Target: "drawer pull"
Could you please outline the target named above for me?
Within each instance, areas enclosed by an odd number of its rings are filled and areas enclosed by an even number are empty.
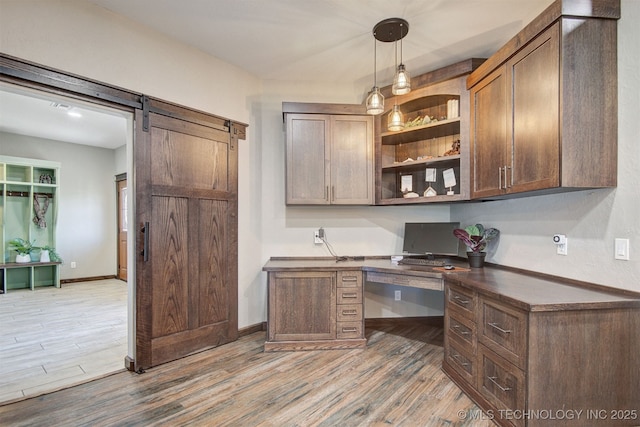
[[[463,328],[459,325],[454,325],[453,328],[454,329],[460,334],[463,335],[468,335],[469,333],[469,331],[464,328]]]
[[[346,298],[357,298],[358,296],[358,294],[356,293],[345,293],[341,295],[343,296],[341,297]]]
[[[465,367],[469,365],[469,363],[468,362],[464,362],[460,356],[456,354],[453,354],[452,357],[458,364]]]
[[[343,310],[342,313],[344,315],[355,315],[357,314],[357,310]]]
[[[508,334],[512,332],[511,330],[507,330],[503,329],[500,327],[495,323],[493,323],[489,322],[488,325],[497,330],[505,334]]]
[[[343,327],[342,330],[343,333],[353,332],[357,332],[357,328],[353,327]]]
[[[453,297],[456,302],[460,304],[467,305],[470,301],[463,298],[457,295],[456,295]]]
[[[487,378],[498,387],[501,391],[506,392],[511,390],[511,388],[509,387],[504,387],[501,385],[496,381],[497,377],[492,377],[488,376]]]
[[[342,279],[343,282],[352,282],[357,281],[357,276],[343,276]]]

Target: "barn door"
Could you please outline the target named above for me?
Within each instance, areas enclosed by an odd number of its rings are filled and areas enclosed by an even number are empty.
[[[136,230],[131,229],[129,238],[136,238],[136,346],[135,369],[145,368],[180,358],[193,352],[237,340],[237,140],[225,122],[217,123],[182,118],[179,109],[174,108],[169,115],[149,113],[146,119],[142,111],[137,110],[135,148]]]

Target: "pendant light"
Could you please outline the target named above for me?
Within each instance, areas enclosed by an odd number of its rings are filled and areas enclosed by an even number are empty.
[[[409,93],[411,89],[410,74],[406,70],[402,60],[402,36],[401,34],[400,43],[400,65],[396,67],[396,72],[393,83],[392,88],[392,93],[395,95],[401,95]],[[396,43],[397,46],[397,40]]]
[[[397,103],[396,98],[394,101],[394,106],[391,112],[389,113],[387,121],[387,127],[389,131],[399,131],[404,129],[404,117]],[[397,69],[397,40],[395,46],[395,63]],[[395,79],[393,88],[395,88]]]
[[[405,124],[403,115],[399,108],[399,107],[396,103],[388,116],[388,131],[396,131],[403,130]]]
[[[396,42],[396,74],[392,88],[392,93],[395,95],[409,93],[410,89],[410,77],[402,61],[402,42],[401,45],[401,62],[399,66],[397,64],[397,41],[402,39],[407,35],[409,28],[408,22],[400,18],[388,18],[376,24],[373,29],[374,41],[374,84],[366,99],[366,105],[367,113],[374,115],[384,112],[384,97],[377,85],[376,70],[377,66],[376,49],[376,41],[389,42]],[[402,114],[396,105],[391,113],[396,112],[400,115],[399,118],[402,119]]]
[[[384,110],[384,97],[380,91],[377,85],[376,73],[377,63],[376,65],[377,60],[376,55],[377,39],[374,38],[374,84],[366,99],[366,106],[367,114],[374,115],[381,114]]]

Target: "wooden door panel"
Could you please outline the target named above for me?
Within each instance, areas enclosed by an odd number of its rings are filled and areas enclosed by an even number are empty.
[[[192,189],[211,189],[228,190],[227,178],[228,172],[227,168],[228,144],[222,143],[212,143],[209,139],[182,134],[178,132],[154,128],[152,139],[158,142],[151,154],[152,172],[152,184],[188,187]],[[200,153],[196,156],[188,155],[182,153]]]
[[[512,140],[510,159],[512,165],[510,181],[510,191],[517,192],[556,187],[559,185],[559,137],[559,105],[560,101],[559,84],[559,58],[558,25],[556,24],[510,61],[508,69],[513,93],[512,109],[509,114],[513,121],[512,136],[508,139]]]
[[[179,358],[195,351],[237,340],[237,152],[236,148],[237,134],[193,122],[151,113],[149,117],[149,132],[137,127],[134,147],[136,159],[136,222],[144,232],[137,235],[136,285],[136,369],[145,368]],[[144,117],[137,111],[136,122],[141,123]],[[141,249],[145,247],[145,235],[148,243],[146,253]]]
[[[269,307],[275,307],[268,326],[268,332],[269,340],[274,341],[280,340],[286,341],[330,340],[336,338],[336,276],[334,272],[279,272],[269,276]],[[312,301],[322,301],[322,304],[311,304]]]
[[[472,188],[472,198],[496,195],[504,192],[504,175],[501,171],[506,164],[505,154],[507,147],[507,95],[504,68],[500,68],[471,90],[471,118]]]
[[[354,117],[346,116],[342,117],[333,117],[331,123],[331,203],[338,204],[371,204],[373,200],[373,120],[372,116],[362,117],[358,116]]]
[[[329,153],[325,143],[329,139],[330,127],[330,121],[329,116],[323,115],[295,114],[288,114],[286,138],[287,150],[287,173],[286,180],[288,204],[328,204],[328,188],[330,178],[326,166],[329,160]]]
[[[153,197],[153,216],[150,225],[150,253],[152,257],[152,282],[164,285],[152,287],[152,316],[153,320],[152,333],[153,339],[185,330],[188,325],[189,296],[188,292],[189,278],[187,266],[189,253],[188,234],[188,202],[186,198],[163,197]]]
[[[126,179],[117,181],[116,186],[117,193],[118,237],[118,263],[117,276],[119,280],[127,281],[128,255],[127,247],[128,231],[128,191]]]
[[[228,246],[227,237],[228,228],[225,223],[226,214],[228,207],[226,202],[213,200],[199,200],[200,219],[198,243],[200,247],[199,274],[200,283],[197,303],[199,315],[198,327],[223,321],[229,318],[229,298],[227,286],[229,281],[225,267],[226,257],[225,251]]]

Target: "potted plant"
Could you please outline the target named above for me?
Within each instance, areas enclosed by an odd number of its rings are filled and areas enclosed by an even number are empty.
[[[8,242],[9,249],[17,251],[16,263],[27,263],[31,261],[30,253],[34,248],[33,244],[30,242],[21,238],[14,238]]]
[[[486,228],[481,224],[475,224],[462,229],[454,229],[453,234],[467,246],[467,256],[469,261],[470,267],[475,268],[483,267],[486,254],[485,250],[488,243],[499,236],[499,231],[495,228]]]
[[[39,247],[40,251],[40,262],[62,262],[62,260],[60,256],[56,251],[54,247],[49,246]]]

